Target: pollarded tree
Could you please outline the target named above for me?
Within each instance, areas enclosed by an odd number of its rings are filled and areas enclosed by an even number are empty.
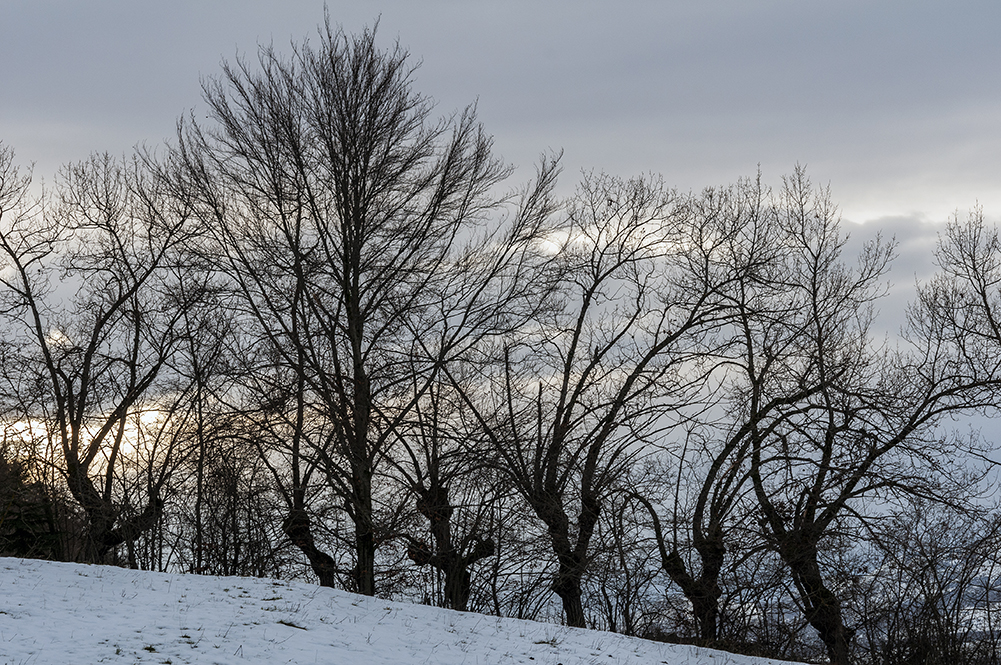
[[[883,278],[893,247],[878,241],[866,247],[853,267],[841,259],[846,237],[839,232],[837,214],[827,191],[813,189],[801,169],[786,181],[778,219],[785,232],[784,244],[792,249],[785,259],[785,288],[796,307],[783,319],[797,334],[783,336],[782,347],[762,346],[760,363],[779,357],[792,381],[753,383],[735,395],[742,403],[784,399],[778,408],[751,422],[749,434],[749,470],[764,535],[789,569],[805,616],[823,640],[832,663],[848,664],[852,630],[844,620],[844,600],[832,580],[834,571],[825,567],[824,547],[838,534],[867,526],[869,504],[908,494],[947,502],[955,475],[949,460],[960,459],[958,441],[935,429],[946,414],[985,407],[998,380],[994,367],[973,371],[950,344],[937,309],[914,309],[905,350],[880,348],[870,332],[875,304],[884,289]]]
[[[398,454],[390,462],[427,529],[429,538],[407,532],[408,556],[417,566],[431,566],[442,579],[441,606],[466,611],[471,593],[471,567],[495,553],[496,544],[489,527],[490,517],[503,490],[492,463],[492,456],[475,422],[464,416],[465,406],[449,385],[443,382],[427,390],[424,398],[417,403],[407,423],[399,429]]]
[[[778,382],[796,383],[795,371],[785,362],[787,338],[798,335],[794,325],[788,323],[791,305],[784,299],[782,259],[786,252],[777,229],[774,200],[759,178],[743,180],[731,187],[706,189],[689,203],[689,214],[706,226],[714,219],[725,219],[736,232],[731,238],[730,254],[737,265],[757,266],[727,284],[723,293],[731,314],[720,340],[717,362],[726,370],[725,388],[747,383],[754,387],[733,403],[739,406],[730,412],[731,419],[715,417],[699,423],[691,422],[681,450],[671,452],[678,459],[677,485],[672,492],[675,502],[670,533],[666,535],[652,502],[638,491],[631,494],[649,512],[662,568],[691,604],[698,638],[707,646],[718,638],[720,583],[726,553],[734,544],[726,541],[747,492],[748,435],[754,423],[797,395],[760,399],[760,385]],[[698,566],[683,556],[688,545],[694,552]],[[769,353],[762,355],[762,346],[769,348]]]
[[[260,48],[258,68],[240,61],[204,86],[211,126],[183,121],[175,155],[184,168],[172,177],[200,200],[200,213],[213,241],[200,249],[229,280],[230,303],[256,347],[255,356],[285,382],[255,397],[271,411],[285,409],[288,434],[280,452],[283,469],[273,469],[287,504],[286,534],[307,556],[324,585],[334,583],[333,558],[316,546],[307,498],[318,481],[338,496],[354,528],[353,586],[361,593],[375,594],[377,523],[374,481],[401,424],[430,385],[440,364],[492,329],[514,326],[532,283],[526,269],[527,251],[548,219],[550,190],[557,170],[554,159],[543,166],[535,187],[525,192],[518,210],[501,224],[495,189],[510,170],[494,157],[473,109],[436,121],[430,100],[414,91],[407,51],[378,49],[374,29],[350,37],[328,23],[321,29],[318,47],[300,43],[286,59],[270,48]]]
[[[180,319],[192,301],[179,296],[175,263],[180,245],[188,239],[189,207],[157,186],[138,162],[98,156],[64,169],[46,209],[24,207],[29,181],[16,175],[9,152],[0,151],[0,177],[5,203],[0,203],[3,225],[0,229],[0,254],[4,262],[2,306],[6,340],[18,348],[2,371],[15,392],[20,422],[39,426],[44,437],[55,442],[56,454],[48,461],[61,471],[70,493],[87,515],[86,560],[99,561],[115,546],[132,541],[158,519],[164,501],[160,493],[179,454],[173,442],[148,459],[140,506],[131,515],[123,511],[120,473],[124,457],[134,453],[132,436],[144,410],[157,410],[184,392],[182,387],[163,383],[169,363],[183,334]]]
[[[568,625],[586,625],[582,583],[592,559],[592,541],[601,511],[625,477],[626,470],[658,429],[672,426],[671,414],[699,404],[711,369],[704,362],[713,357],[717,341],[713,334],[732,316],[728,288],[758,268],[739,251],[745,219],[693,215],[687,200],[653,179],[621,180],[602,175],[587,177],[567,209],[564,225],[551,236],[548,248],[555,257],[550,278],[559,285],[557,306],[540,311],[531,324],[503,342],[494,363],[480,361],[482,372],[476,381],[456,382],[494,447],[502,469],[547,529],[549,544],[558,565],[552,587],[561,600]]]

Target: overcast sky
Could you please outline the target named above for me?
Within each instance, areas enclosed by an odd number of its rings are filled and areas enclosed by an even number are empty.
[[[598,169],[625,176],[653,171],[683,190],[731,182],[761,167],[765,181],[774,185],[798,163],[805,164],[814,182],[829,184],[846,220],[866,223],[864,235],[882,227],[902,240],[900,274],[926,271],[936,228],[955,210],[965,211],[979,201],[989,219],[1001,217],[1001,3],[990,1],[769,0],[545,1],[411,0],[327,0],[331,19],[353,33],[381,17],[379,35],[386,46],[398,39],[422,65],[416,79],[418,90],[436,99],[443,114],[478,100],[479,114],[501,155],[518,166],[524,180],[541,150],[564,149],[565,183],[573,184],[581,169]],[[83,159],[92,151],[126,152],[139,142],[154,145],[170,138],[177,115],[200,104],[200,78],[217,74],[220,62],[242,53],[253,57],[258,43],[286,44],[315,36],[325,3],[317,0],[0,0],[0,140],[16,149],[20,163],[35,163],[35,174],[49,179],[61,163]]]

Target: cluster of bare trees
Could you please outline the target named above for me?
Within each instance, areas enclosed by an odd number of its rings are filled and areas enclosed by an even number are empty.
[[[183,118],[172,146],[123,160],[101,155],[63,169],[54,187],[39,194],[8,148],[0,148],[0,396],[4,429],[0,475],[0,538],[5,552],[211,574],[293,576],[309,571],[320,584],[511,616],[539,618],[789,657],[824,655],[833,663],[997,658],[998,526],[989,509],[986,443],[950,430],[950,415],[993,413],[1001,397],[1001,244],[978,212],[945,228],[938,251],[939,277],[920,287],[899,339],[879,339],[872,329],[894,245],[880,239],[849,257],[831,196],[798,169],[774,192],[755,178],[693,194],[678,193],[653,176],[629,180],[589,173],[565,201],[554,196],[559,157],[544,155],[530,184],[505,191],[511,169],[495,157],[473,107],[438,120],[431,101],[414,91],[407,52],[377,48],[374,31],[348,36],[326,24],[315,47],[304,41],[287,56],[263,47],[256,62],[239,61],[205,84],[206,121]]]

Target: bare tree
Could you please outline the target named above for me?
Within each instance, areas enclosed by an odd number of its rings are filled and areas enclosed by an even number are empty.
[[[996,378],[986,373],[971,374],[946,343],[934,312],[914,310],[905,351],[879,347],[870,331],[875,301],[884,291],[883,279],[893,248],[880,240],[865,247],[853,269],[840,260],[845,238],[839,231],[836,211],[826,190],[814,190],[801,168],[785,182],[779,217],[788,246],[793,248],[785,264],[786,288],[796,308],[783,318],[800,331],[788,340],[795,346],[779,357],[770,346],[763,347],[763,363],[777,357],[789,369],[788,381],[749,386],[753,400],[783,399],[780,407],[750,427],[750,473],[764,534],[789,568],[804,614],[825,644],[831,663],[849,663],[852,629],[845,624],[843,600],[829,582],[833,570],[824,571],[824,547],[836,534],[866,527],[867,505],[902,494],[947,500],[951,479],[963,475],[948,462],[959,457],[960,440],[945,436],[935,428],[945,414],[983,407]]]
[[[157,409],[158,383],[183,334],[178,320],[189,303],[180,298],[168,268],[187,236],[188,207],[156,187],[137,162],[113,159],[105,154],[63,169],[54,198],[42,215],[38,208],[4,217],[0,235],[0,249],[7,268],[1,281],[7,339],[18,345],[17,362],[5,364],[4,370],[16,388],[23,422],[41,423],[45,436],[57,442],[57,458],[50,461],[60,469],[70,492],[88,516],[86,560],[100,561],[114,546],[130,542],[156,521],[163,505],[160,493],[176,455],[172,444],[148,461],[155,466],[146,477],[143,506],[129,516],[123,513],[121,486],[115,482],[124,456],[132,453],[131,430],[144,409]],[[26,196],[27,178],[20,180],[20,196]],[[69,300],[69,307],[60,307],[60,299]],[[7,165],[4,181],[13,173]],[[176,395],[176,385],[165,390]]]
[[[998,577],[998,541],[1001,536],[1001,525],[996,514],[990,515],[973,505],[957,509],[920,499],[913,499],[877,524],[864,569],[856,573],[861,580],[862,594],[858,610],[861,621],[859,660],[874,663],[988,663],[997,659],[1000,634],[997,627]]]
[[[724,290],[750,268],[730,254],[740,225],[721,217],[697,219],[688,213],[685,200],[654,179],[624,181],[606,176],[589,176],[568,208],[565,225],[552,235],[549,249],[555,256],[552,280],[559,285],[557,307],[540,312],[531,327],[505,341],[495,364],[486,363],[479,382],[460,387],[494,446],[502,467],[546,529],[559,568],[552,583],[570,626],[586,625],[581,585],[592,555],[590,546],[601,510],[648,439],[657,429],[670,426],[667,414],[698,402],[707,373],[700,365],[714,343],[708,334],[721,326],[730,314]]]
[[[408,423],[399,429],[399,452],[391,462],[407,491],[413,498],[416,511],[427,523],[428,538],[406,534],[409,558],[419,566],[431,565],[444,579],[441,597],[442,606],[463,611],[467,609],[471,591],[471,566],[495,553],[495,541],[487,531],[491,509],[502,489],[490,462],[490,451],[485,449],[477,427],[461,416],[464,406],[448,384],[440,383],[426,390],[424,397],[417,402]]]
[[[725,219],[728,226],[738,231],[731,236],[728,251],[736,265],[754,266],[729,283],[723,293],[732,316],[723,328],[716,361],[725,375],[724,388],[731,391],[745,382],[753,388],[741,394],[725,417],[689,423],[683,445],[667,451],[667,457],[678,458],[670,534],[666,535],[652,502],[638,491],[630,495],[645,507],[651,518],[662,569],[690,601],[698,637],[703,645],[712,645],[718,638],[720,583],[727,547],[728,524],[746,494],[748,476],[745,462],[749,451],[749,434],[753,426],[772,410],[794,398],[795,393],[762,401],[759,385],[780,380],[791,382],[790,367],[779,358],[782,346],[798,333],[794,326],[788,326],[789,303],[783,301],[781,258],[784,250],[777,231],[774,202],[758,177],[727,188],[708,188],[690,202],[689,212],[699,225],[711,227],[713,219]],[[682,555],[687,542],[698,558],[698,569]],[[763,345],[770,349],[760,366]],[[776,333],[783,329],[783,339]]]
[[[499,304],[529,287],[516,268],[547,215],[548,196],[556,171],[555,161],[543,167],[536,187],[524,195],[520,212],[494,230],[482,224],[499,209],[494,190],[510,170],[491,155],[491,140],[477,124],[474,108],[435,122],[431,101],[412,90],[412,69],[404,49],[378,50],[373,29],[351,38],[327,23],[321,28],[318,48],[302,43],[285,59],[271,48],[260,48],[258,69],[245,62],[224,66],[223,76],[204,85],[212,128],[190,121],[182,122],[177,157],[186,167],[179,179],[198,193],[202,216],[216,242],[204,251],[228,277],[242,326],[255,331],[260,358],[268,358],[287,385],[270,387],[267,400],[286,399],[290,437],[284,451],[287,474],[280,473],[288,510],[285,532],[307,556],[323,584],[333,584],[333,560],[315,546],[306,498],[311,483],[321,479],[339,497],[354,527],[354,587],[363,594],[375,594],[377,535],[374,478],[396,437],[395,431],[426,390],[441,362],[468,344],[467,337],[487,321],[501,321],[507,314]],[[309,422],[317,434],[305,435]]]
[[[957,215],[948,224],[939,239],[936,256],[940,271],[933,279],[919,288],[918,300],[909,313],[913,334],[921,340],[936,340],[942,347],[941,353],[948,353],[957,371],[964,371],[969,379],[987,382],[1001,371],[1001,356],[997,353],[1001,340],[1001,242],[997,229],[986,224],[982,209],[976,208],[962,221]]]

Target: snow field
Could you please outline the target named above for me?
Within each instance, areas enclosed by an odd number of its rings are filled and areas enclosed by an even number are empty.
[[[0,558],[0,665],[83,665],[95,663],[232,664],[319,663],[353,665],[511,665],[764,665],[770,661],[692,647],[663,644],[615,634],[381,600],[297,582],[264,579],[151,573],[111,567]]]

